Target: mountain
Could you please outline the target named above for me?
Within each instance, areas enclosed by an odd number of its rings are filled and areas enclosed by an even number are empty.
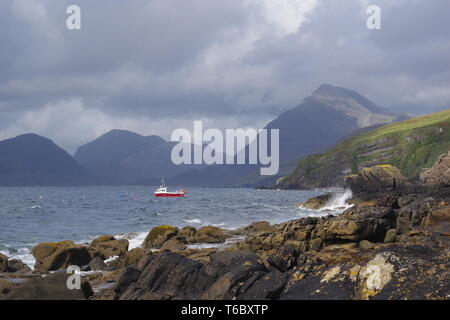
[[[300,104],[294,108],[285,112],[266,126],[267,129],[280,128],[280,158],[282,162],[303,157],[326,149],[358,129],[392,122],[398,119],[398,115],[376,105],[358,93],[352,90],[323,84]]]
[[[56,145],[53,141],[35,134],[25,134],[4,141],[0,141],[0,185],[73,185],[88,184],[94,182],[94,177],[85,169],[76,162],[71,155]]]
[[[156,184],[162,177],[169,178],[182,173],[191,168],[190,166],[177,166],[172,163],[171,158],[171,153],[174,143],[168,142],[157,136],[144,136],[125,130],[113,130],[79,148],[74,156],[81,165],[103,177],[111,179],[116,183]]]
[[[191,186],[244,186],[271,185],[275,183],[276,179],[291,172],[300,159],[311,154],[326,150],[344,138],[363,128],[379,126],[397,120],[399,116],[376,105],[354,91],[329,85],[321,85],[315,92],[296,107],[283,113],[264,128],[269,129],[280,129],[280,170],[277,176],[260,176],[260,165],[174,165],[171,160],[171,150],[175,144],[156,136],[143,136],[129,131],[113,130],[79,148],[75,155],[75,159],[86,168],[117,183],[156,184],[162,175],[171,184]]]
[[[346,137],[396,121],[407,118],[407,115],[398,115],[378,106],[360,94],[352,90],[326,84],[322,85],[301,103],[294,108],[282,113],[264,128],[269,129],[279,129],[280,137],[280,170],[278,176],[268,177],[259,175],[259,165],[221,166],[212,166],[200,171],[186,173],[179,177],[183,184],[196,182],[202,185],[245,186],[272,185],[280,177],[288,174],[294,170],[298,161],[306,156],[316,153],[325,151]]]
[[[432,166],[440,156],[450,151],[450,110],[444,111],[387,125],[349,138],[340,143],[326,153],[309,156],[299,163],[294,172],[279,181],[277,187],[289,189],[303,189],[321,187],[338,186],[343,184],[343,177],[356,172],[363,168],[381,164],[390,164],[398,167],[405,176],[412,180],[417,180],[424,169]]]

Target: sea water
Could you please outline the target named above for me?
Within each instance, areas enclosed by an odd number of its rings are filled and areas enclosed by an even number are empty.
[[[113,235],[119,238],[127,238],[130,242],[130,249],[140,246],[148,232],[152,227],[164,224],[180,227],[189,225],[197,228],[208,225],[231,229],[242,227],[257,221],[267,221],[274,224],[309,216],[322,216],[341,212],[349,194],[338,190],[337,195],[325,210],[316,211],[299,208],[293,205],[311,197],[322,194],[325,190],[302,191],[259,190],[240,188],[183,188],[189,191],[185,198],[157,198],[153,196],[154,187],[130,186],[92,186],[90,187],[0,187],[0,252],[11,258],[20,259],[32,267],[35,261],[31,253],[32,247],[38,243],[71,240],[77,243],[86,243],[100,235]]]

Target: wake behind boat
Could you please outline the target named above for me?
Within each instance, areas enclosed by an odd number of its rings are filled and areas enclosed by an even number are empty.
[[[157,197],[184,197],[187,193],[187,191],[182,190],[178,190],[174,192],[169,192],[163,181],[161,186],[154,192],[154,195]]]

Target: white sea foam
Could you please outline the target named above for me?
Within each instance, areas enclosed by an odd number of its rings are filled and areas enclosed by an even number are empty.
[[[116,235],[115,238],[118,239],[127,239],[129,242],[129,250],[140,247],[144,241],[148,233],[149,232],[133,232],[124,234]]]
[[[197,224],[202,224],[202,220],[198,219],[189,219],[191,220],[187,219],[184,219],[182,220],[188,223]]]
[[[12,252],[7,248],[3,250],[0,251],[0,253],[1,253],[7,256],[9,260],[15,259],[19,259],[20,260],[27,265],[32,269],[34,269],[34,265],[36,260],[32,254],[30,249],[25,247],[20,247],[16,252]]]
[[[236,236],[226,240],[224,243],[216,243],[214,244],[200,243],[188,245],[187,248],[194,249],[199,249],[216,248],[218,249],[225,248],[236,242],[240,241],[245,239],[245,236]]]
[[[326,206],[320,209],[320,211],[341,212],[342,212],[349,208],[354,206],[346,202],[352,197],[352,191],[348,189],[347,189],[342,192],[338,193],[334,193],[332,199],[328,202]]]

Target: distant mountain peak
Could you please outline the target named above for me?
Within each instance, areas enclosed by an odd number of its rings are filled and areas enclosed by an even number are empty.
[[[315,101],[332,108],[353,118],[357,119],[358,127],[362,128],[389,122],[394,121],[399,115],[377,105],[360,94],[353,90],[328,84],[322,84],[311,96],[305,99],[305,101]]]

